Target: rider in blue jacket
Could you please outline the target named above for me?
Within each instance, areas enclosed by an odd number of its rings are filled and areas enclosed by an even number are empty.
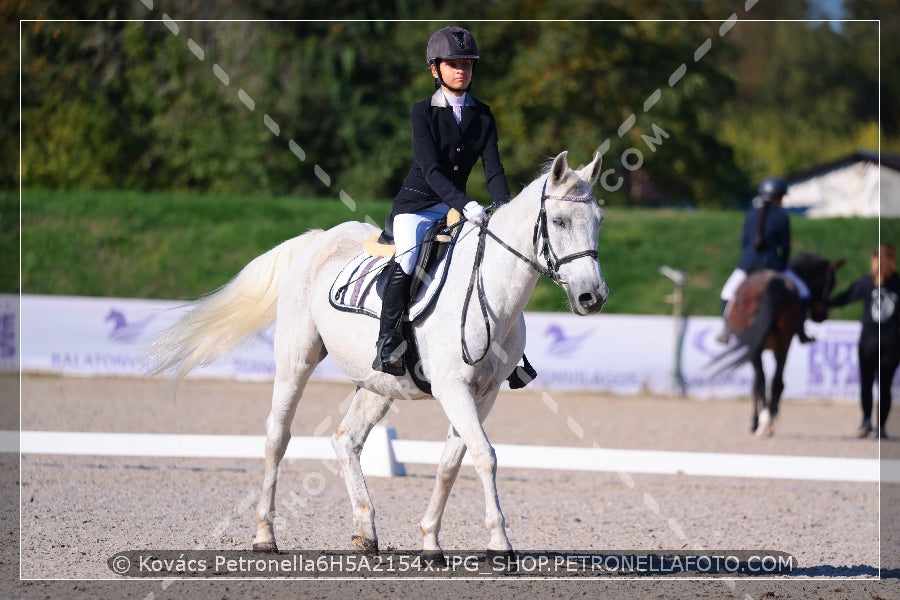
[[[468,94],[474,68],[479,58],[476,42],[471,33],[459,27],[447,26],[435,32],[427,42],[426,59],[434,79],[436,91],[431,97],[412,106],[411,117],[414,158],[410,169],[393,203],[391,219],[396,258],[388,265],[387,284],[384,292],[379,335],[373,369],[395,375],[404,375],[403,355],[404,345],[399,325],[409,300],[410,283],[420,243],[428,229],[452,208],[459,210],[467,220],[481,226],[487,219],[486,209],[466,196],[467,180],[478,158],[482,160],[487,188],[495,205],[503,204],[510,199],[509,188],[499,156],[497,126],[490,108]]]
[[[741,239],[741,253],[738,264],[724,285],[721,292],[722,310],[724,314],[728,302],[732,300],[739,286],[750,272],[765,269],[770,269],[780,272],[790,280],[796,287],[801,304],[801,317],[797,335],[801,343],[808,343],[815,340],[806,334],[804,324],[808,313],[810,293],[806,283],[788,267],[791,249],[791,236],[790,223],[787,212],[781,207],[783,198],[787,192],[788,186],[786,180],[776,177],[769,177],[759,185],[758,194],[753,206],[746,215],[743,223]],[[716,338],[723,343],[727,343],[729,334],[726,322],[725,330]]]

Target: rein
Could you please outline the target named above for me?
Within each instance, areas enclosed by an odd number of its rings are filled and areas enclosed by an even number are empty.
[[[545,268],[506,243],[488,228],[488,223],[481,225],[475,257],[474,266],[466,294],[461,321],[462,358],[466,364],[472,366],[484,359],[490,349],[491,331],[486,304],[483,279],[481,272],[487,236],[489,236],[505,249],[526,263],[538,273],[549,278],[560,287],[569,284],[560,275],[558,270],[561,265],[587,256],[597,260],[598,254],[596,249],[585,250],[558,258],[550,243],[545,203],[547,199],[576,202],[594,201],[595,197],[592,193],[584,197],[562,196],[550,196],[546,194],[547,180],[545,180],[541,196],[540,210],[534,226],[533,239],[534,254],[543,258],[546,263]],[[487,341],[484,352],[477,358],[473,359],[466,342],[465,329],[469,304],[476,286],[479,304],[487,334]]]

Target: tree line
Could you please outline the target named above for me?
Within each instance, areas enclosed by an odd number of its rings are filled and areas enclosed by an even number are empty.
[[[900,149],[900,83],[885,76],[879,83],[879,32],[882,75],[897,71],[900,51],[888,41],[900,31],[890,1],[845,0],[843,18],[883,20],[828,23],[809,20],[825,16],[818,2],[799,0],[747,2],[728,0],[682,3],[568,0],[545,4],[533,0],[363,3],[309,0],[289,6],[270,0],[248,6],[235,0],[101,1],[90,3],[0,0],[4,24],[0,95],[8,108],[0,124],[5,152],[14,157],[20,124],[22,184],[29,188],[192,190],[225,193],[347,195],[367,198],[392,197],[411,161],[409,105],[430,95],[434,86],[425,64],[425,44],[432,31],[451,22],[474,32],[482,58],[476,66],[472,94],[492,107],[498,121],[501,154],[513,192],[535,177],[542,160],[567,148],[574,162],[587,162],[598,148],[605,154],[601,194],[608,203],[624,205],[670,203],[729,207],[747,200],[756,181],[769,174],[785,174],[864,148]],[[20,171],[13,161],[3,161],[0,188],[16,187]],[[21,56],[21,88],[13,61]],[[478,198],[477,177],[469,189]],[[22,21],[20,44],[15,16]]]

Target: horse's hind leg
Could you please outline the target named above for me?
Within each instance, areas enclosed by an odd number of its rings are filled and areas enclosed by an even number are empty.
[[[275,495],[279,464],[283,458],[291,437],[290,427],[305,386],[316,365],[324,358],[326,352],[320,338],[310,329],[299,335],[277,331],[275,347],[276,367],[271,410],[267,420],[267,430],[265,448],[266,464],[261,496],[256,511],[258,530],[253,542],[253,552],[278,552],[273,525],[275,514]],[[287,343],[288,349],[281,345]]]
[[[391,398],[382,396],[358,387],[356,393],[346,414],[339,427],[332,436],[332,442],[351,501],[355,528],[352,538],[353,545],[367,554],[378,554],[378,545],[374,521],[375,513],[360,464],[360,455],[366,439],[372,428],[386,413],[392,402]]]
[[[754,433],[756,437],[769,437],[773,434],[772,422],[774,415],[773,409],[774,405],[767,402],[765,373],[763,369],[762,357],[761,355],[753,359],[753,365],[755,373],[754,382]],[[773,390],[777,387],[773,379]]]

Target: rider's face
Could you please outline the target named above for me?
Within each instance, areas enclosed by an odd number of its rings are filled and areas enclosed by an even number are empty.
[[[451,89],[447,90],[457,96],[462,94],[464,90],[468,88],[471,82],[474,64],[474,61],[470,59],[453,59],[451,60],[444,60],[439,62],[440,74],[443,81]],[[437,79],[437,70],[433,63],[431,67],[433,76]]]

